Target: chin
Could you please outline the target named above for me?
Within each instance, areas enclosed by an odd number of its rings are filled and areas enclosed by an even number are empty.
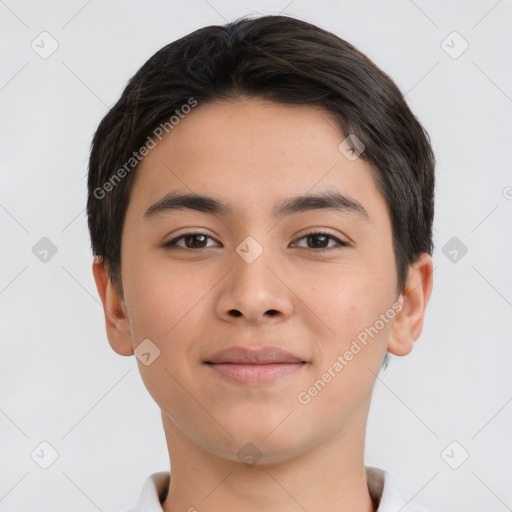
[[[227,429],[234,437],[224,436],[223,440],[218,440],[211,443],[209,447],[212,452],[225,459],[241,462],[250,467],[255,464],[262,465],[281,463],[290,460],[309,449],[312,438],[304,429],[304,424],[298,429],[297,425],[287,424],[289,419],[286,414],[281,416],[279,421],[265,421],[253,422],[238,422],[236,426],[230,425]]]

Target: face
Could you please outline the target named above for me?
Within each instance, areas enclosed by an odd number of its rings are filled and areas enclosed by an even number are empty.
[[[253,98],[197,105],[142,161],[135,177],[122,234],[122,272],[125,311],[132,351],[142,344],[146,364],[138,358],[140,374],[168,424],[202,448],[227,459],[237,460],[237,452],[250,441],[269,462],[293,457],[329,440],[359,435],[366,420],[373,384],[390,341],[402,299],[397,293],[397,277],[388,208],[374,182],[369,165],[360,158],[350,158],[338,148],[345,137],[332,115],[308,106],[288,106]],[[179,207],[169,199],[172,194],[198,194],[223,204],[195,202]],[[306,200],[309,196],[338,197],[338,201]],[[219,355],[221,350],[241,349]]]

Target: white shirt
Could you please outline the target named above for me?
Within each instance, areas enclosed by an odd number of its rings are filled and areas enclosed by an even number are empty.
[[[378,507],[378,512],[425,512],[415,507],[408,504],[400,492],[396,483],[390,474],[377,468],[370,467],[366,467],[368,478],[368,486],[371,497],[378,502],[380,497],[380,503]],[[162,508],[161,504],[167,495],[170,479],[170,472],[159,472],[151,475],[146,479],[136,505],[127,512],[162,512]]]

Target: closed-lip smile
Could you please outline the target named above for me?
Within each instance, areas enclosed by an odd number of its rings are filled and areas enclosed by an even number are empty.
[[[203,362],[221,375],[224,378],[234,383],[252,385],[265,384],[296,372],[308,363],[303,359],[274,346],[261,347],[256,349],[251,349],[235,346],[215,353]]]

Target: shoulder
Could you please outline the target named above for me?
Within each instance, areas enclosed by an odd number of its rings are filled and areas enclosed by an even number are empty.
[[[407,502],[401,492],[395,480],[390,473],[378,468],[372,467],[366,467],[367,480],[369,492],[372,497],[377,508],[377,512],[427,512]]]
[[[134,507],[130,508],[127,512],[162,512],[162,508],[161,504],[167,495],[170,479],[170,472],[158,472],[152,474],[145,480],[137,502]]]

